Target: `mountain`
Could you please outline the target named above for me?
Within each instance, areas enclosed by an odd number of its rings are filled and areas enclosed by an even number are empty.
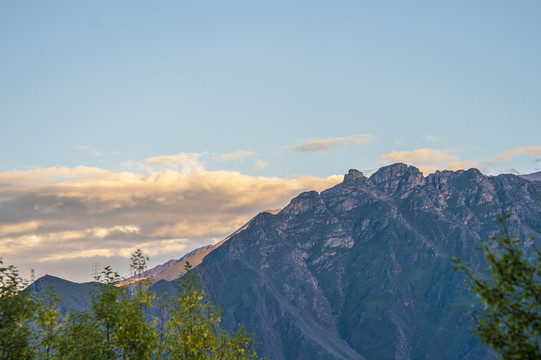
[[[541,182],[530,181],[514,175],[485,176],[476,169],[437,172],[425,177],[416,167],[394,164],[380,169],[369,178],[351,169],[342,183],[320,193],[313,191],[300,194],[281,210],[262,212],[228,238],[213,246],[193,253],[190,262],[198,263],[207,293],[223,311],[222,324],[231,331],[242,321],[248,331],[255,333],[258,353],[270,360],[295,359],[490,359],[495,357],[470,333],[471,321],[465,313],[475,300],[465,284],[463,274],[452,271],[452,258],[460,257],[477,269],[483,269],[483,254],[476,250],[480,239],[488,239],[501,231],[496,216],[511,214],[508,223],[511,233],[523,241],[520,246],[531,246],[530,238],[541,239]],[[46,284],[52,284],[60,293],[65,303],[83,308],[92,284],[76,284],[48,276],[31,285],[42,291]],[[172,279],[180,276],[180,259],[156,275],[151,289],[159,295],[173,294],[177,287],[174,281],[157,280],[157,276]]]
[[[166,280],[171,281],[181,276],[184,272],[184,265],[188,260],[195,266],[197,266],[207,254],[219,245],[207,245],[196,249],[186,254],[177,260],[173,259],[145,271],[138,275],[132,276],[128,278],[123,283],[128,284],[138,280],[150,278],[153,283],[160,280]]]
[[[224,242],[228,240],[233,236],[242,231],[250,224],[251,220],[245,224],[228,237],[214,245],[207,245],[196,249],[186,254],[177,260],[172,260],[145,271],[139,275],[127,278],[125,284],[131,283],[140,279],[150,278],[152,283],[155,283],[161,280],[173,281],[179,278],[185,272],[184,268],[188,261],[194,267],[199,265],[208,254],[221,246]],[[273,210],[264,211],[273,214],[279,213],[280,209]]]
[[[39,296],[46,291],[48,287],[52,287],[60,297],[63,303],[58,311],[64,315],[74,310],[79,311],[87,310],[90,306],[90,291],[96,286],[97,282],[78,283],[72,282],[50,275],[46,275],[38,279],[27,288],[27,290]]]
[[[520,239],[541,238],[541,183],[531,182],[514,175],[485,176],[477,170],[437,172],[426,177],[416,168],[402,164],[395,164],[380,169],[369,178],[354,169],[344,176],[344,182],[320,193],[314,191],[302,193],[277,214],[263,213],[256,216],[247,226],[207,256],[199,266],[209,295],[223,309],[223,324],[231,329],[241,322],[256,335],[258,353],[272,359],[478,359],[494,357],[470,334],[471,321],[464,313],[474,300],[466,285],[462,273],[453,272],[452,258],[459,257],[481,269],[484,255],[476,249],[480,239],[487,239],[501,232],[496,216],[511,214],[508,223],[512,233]]]
[[[153,284],[161,280],[170,281],[174,281],[185,273],[185,266],[188,261],[194,267],[199,265],[208,254],[218,248],[236,234],[242,231],[248,226],[251,221],[250,221],[237,230],[232,234],[223,240],[214,245],[209,245],[198,248],[184,255],[177,261],[171,264],[171,262],[165,263],[170,265],[156,267],[143,273],[143,277],[150,277]]]
[[[536,181],[541,181],[541,171],[537,172],[529,174],[519,175],[522,178],[527,179],[525,180]]]

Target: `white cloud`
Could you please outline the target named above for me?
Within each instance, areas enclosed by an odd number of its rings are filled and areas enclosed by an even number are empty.
[[[236,152],[227,154],[223,154],[218,156],[213,156],[213,160],[225,162],[228,161],[235,159],[244,160],[242,159],[246,158],[244,157],[258,155],[254,152],[242,150],[237,150]]]
[[[360,135],[354,135],[347,137],[338,138],[318,139],[320,138],[312,139],[306,143],[296,144],[298,145],[285,146],[284,148],[302,152],[323,152],[327,151],[331,148],[337,146],[342,146],[346,147],[352,144],[362,144],[371,143],[375,137],[374,135],[370,134],[362,134]]]
[[[442,139],[442,137],[438,135],[437,136],[429,135],[425,138],[430,141],[436,143],[441,141]]]

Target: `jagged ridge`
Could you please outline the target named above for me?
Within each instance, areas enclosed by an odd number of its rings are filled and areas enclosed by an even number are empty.
[[[270,359],[347,359],[478,358],[490,356],[470,333],[468,320],[462,309],[473,302],[460,274],[452,272],[451,258],[461,257],[480,267],[482,255],[475,251],[479,238],[487,239],[500,231],[495,217],[510,213],[509,226],[520,239],[540,236],[541,224],[540,184],[513,175],[485,176],[477,170],[437,172],[426,177],[416,168],[401,163],[379,169],[370,179],[351,169],[342,183],[319,194],[313,191],[301,194],[278,214],[260,213],[247,227],[206,258],[200,266],[210,295],[224,309],[224,321],[231,326],[241,321],[256,334],[260,352]]]

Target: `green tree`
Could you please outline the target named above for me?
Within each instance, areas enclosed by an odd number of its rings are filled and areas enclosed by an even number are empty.
[[[110,266],[106,266],[100,275],[95,279],[99,281],[97,286],[92,290],[91,303],[92,304],[90,310],[96,321],[100,326],[100,333],[102,336],[100,343],[103,346],[102,351],[106,359],[117,359],[117,353],[114,342],[116,332],[120,323],[121,311],[120,301],[121,295],[126,289],[116,286],[122,280],[118,273],[114,272]]]
[[[142,251],[139,249],[131,255],[131,268],[138,281],[124,286],[123,290],[120,294],[120,301],[118,322],[114,337],[115,343],[120,351],[122,359],[146,359],[151,357],[158,347],[158,334],[156,330],[147,319],[145,310],[151,306],[151,302],[155,295],[149,292],[150,281],[146,279],[142,279],[141,275],[146,269],[146,262],[149,259],[143,255]]]
[[[31,344],[32,333],[29,323],[35,311],[35,304],[31,295],[23,290],[26,284],[20,276],[17,269],[13,266],[4,267],[2,259],[0,259],[0,359],[32,359],[34,356]]]
[[[459,259],[454,260],[456,265],[455,270],[463,270],[468,277],[471,290],[477,294],[479,301],[479,307],[472,312],[472,316],[476,323],[473,333],[486,345],[491,347],[504,359],[541,359],[541,254],[531,240],[531,253],[526,253],[517,245],[521,242],[512,238],[509,234],[505,216],[498,219],[503,228],[502,234],[487,241],[482,241],[482,246],[490,274],[482,274],[475,272],[470,264],[465,264]]]
[[[66,317],[60,327],[58,338],[57,355],[58,359],[67,360],[103,360],[108,359],[108,354],[104,352],[103,341],[100,326],[91,313],[87,312],[70,312]]]
[[[144,255],[141,249],[137,249],[134,253],[131,254],[130,259],[130,268],[135,279],[140,281],[143,273],[147,268],[146,264],[149,259],[148,257]]]
[[[101,281],[93,292],[91,300],[92,304],[91,311],[100,328],[102,335],[103,352],[107,359],[149,359],[158,346],[158,335],[156,330],[147,319],[145,310],[150,307],[153,296],[148,290],[150,283],[139,277],[146,268],[146,262],[148,258],[143,255],[142,251],[138,249],[131,256],[131,268],[140,280],[131,284],[122,281],[121,277],[108,266],[102,271],[102,275],[97,280]]]
[[[45,359],[49,359],[54,358],[54,350],[59,341],[59,332],[58,330],[60,318],[59,309],[61,302],[60,298],[51,286],[49,286],[43,295],[37,299],[37,310],[35,315],[34,322],[37,332],[38,357]]]
[[[186,272],[178,281],[180,287],[178,295],[171,300],[169,321],[165,325],[162,351],[167,359],[199,360],[214,359],[243,359],[258,358],[253,346],[253,338],[245,332],[242,326],[233,337],[220,327],[220,309],[209,301],[206,297],[200,281],[198,269],[193,269],[187,261],[185,268]]]

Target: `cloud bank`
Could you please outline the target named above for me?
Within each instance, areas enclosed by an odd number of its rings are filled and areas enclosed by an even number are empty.
[[[290,178],[254,177],[231,171],[206,171],[197,154],[179,154],[168,156],[155,157],[132,163],[136,171],[116,171],[87,167],[66,168],[58,167],[0,173],[0,253],[6,264],[48,269],[54,264],[58,268],[64,267],[73,280],[90,279],[88,268],[81,269],[82,275],[75,276],[76,270],[70,268],[71,264],[123,257],[127,257],[135,248],[140,248],[152,257],[177,258],[187,251],[199,246],[221,240],[240,227],[260,211],[285,206],[291,198],[306,190],[322,190],[341,182],[342,176],[319,178],[308,176],[295,176]]]

